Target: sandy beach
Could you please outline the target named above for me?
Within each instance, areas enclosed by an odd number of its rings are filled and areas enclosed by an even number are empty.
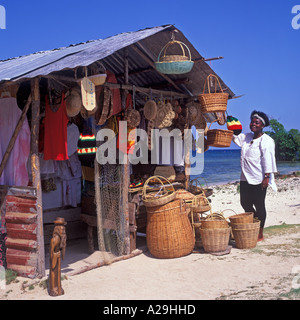
[[[300,300],[299,290],[300,260],[300,177],[296,176],[276,178],[278,193],[268,189],[266,201],[267,213],[265,240],[258,243],[255,249],[237,249],[233,244],[229,254],[217,256],[201,252],[194,252],[184,257],[173,259],[156,259],[147,251],[145,245],[143,252],[132,258],[107,265],[76,275],[68,277],[61,282],[66,294],[59,297],[50,297],[46,289],[42,287],[43,281],[34,281],[20,277],[0,291],[0,298],[6,300],[155,300],[206,300],[225,299],[229,300],[242,299],[252,300],[261,299],[265,300],[282,299]],[[213,212],[223,212],[226,217],[232,215],[232,210],[238,213],[242,212],[239,200],[238,184],[234,183],[213,187],[214,192],[211,198]],[[63,273],[91,263],[97,260],[97,252],[90,256],[85,253],[80,253],[80,244],[75,241],[67,249],[66,258],[63,265]],[[75,262],[72,254],[76,253],[76,257],[81,256],[81,261]],[[141,238],[138,242],[145,243],[145,239]]]

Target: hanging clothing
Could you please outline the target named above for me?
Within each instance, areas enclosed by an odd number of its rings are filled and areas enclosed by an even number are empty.
[[[73,153],[77,152],[77,148],[78,140],[80,135],[78,127],[73,123],[69,123],[67,127],[67,140],[68,156],[70,157]]]
[[[116,88],[112,89],[111,90],[113,98],[113,111],[111,115],[115,115],[121,112],[122,110],[122,104],[121,100],[120,89]],[[111,83],[118,83],[116,77],[113,73],[108,70],[107,71],[107,77],[106,82]]]
[[[27,163],[30,152],[30,130],[26,116],[23,123],[23,124],[10,155],[8,161],[0,178],[0,185],[21,186],[27,186],[29,181],[27,169]],[[0,100],[0,159],[3,159],[4,153],[5,153],[11,138],[13,134],[22,112],[18,106],[16,98],[5,98]]]
[[[62,92],[60,107],[54,112],[49,104],[48,96],[46,96],[45,122],[44,151],[44,160],[68,160],[67,133],[68,115],[67,117],[66,107],[65,94]]]

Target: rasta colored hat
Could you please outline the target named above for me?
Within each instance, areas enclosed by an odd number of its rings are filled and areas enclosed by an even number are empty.
[[[232,116],[227,116],[227,121],[226,119],[227,125],[228,130],[230,130],[234,131],[234,135],[239,135],[242,131],[242,126],[239,120],[236,118]]]

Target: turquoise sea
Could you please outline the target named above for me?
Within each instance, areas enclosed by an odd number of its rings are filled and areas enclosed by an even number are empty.
[[[205,183],[208,185],[221,184],[230,182],[239,181],[241,169],[240,166],[240,149],[222,149],[218,150],[214,149],[215,150],[209,150],[204,153],[204,167],[203,172],[198,172],[197,167],[192,168],[191,175],[191,179],[198,178],[201,183]],[[286,174],[291,173],[295,171],[300,171],[300,161],[295,162],[277,162],[277,169],[280,174]],[[196,157],[200,160],[201,155],[197,154]],[[202,166],[198,166],[199,168]]]

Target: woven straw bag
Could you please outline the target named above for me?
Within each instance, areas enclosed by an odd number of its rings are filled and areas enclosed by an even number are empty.
[[[151,207],[160,206],[170,202],[175,199],[176,195],[175,190],[173,186],[170,182],[169,180],[164,177],[160,176],[151,176],[145,183],[143,188],[142,195],[143,204],[147,207]],[[149,190],[148,186],[150,182],[154,182],[153,181],[161,184],[161,186],[158,192],[156,191],[148,192]]]
[[[206,79],[204,85],[203,93],[199,95],[198,94],[198,99],[201,105],[201,109],[203,113],[207,113],[222,112],[227,110],[228,94],[223,92],[223,90],[220,84],[218,77],[212,74],[210,74]],[[210,90],[210,87],[209,82],[211,78],[215,78],[215,91],[213,94]],[[216,92],[217,88],[217,84],[219,85],[221,92]],[[208,89],[208,93],[205,93],[206,89],[206,85]]]
[[[190,208],[193,212],[202,213],[206,212],[211,210],[211,206],[210,203],[206,197],[204,193],[199,195],[194,196]]]

